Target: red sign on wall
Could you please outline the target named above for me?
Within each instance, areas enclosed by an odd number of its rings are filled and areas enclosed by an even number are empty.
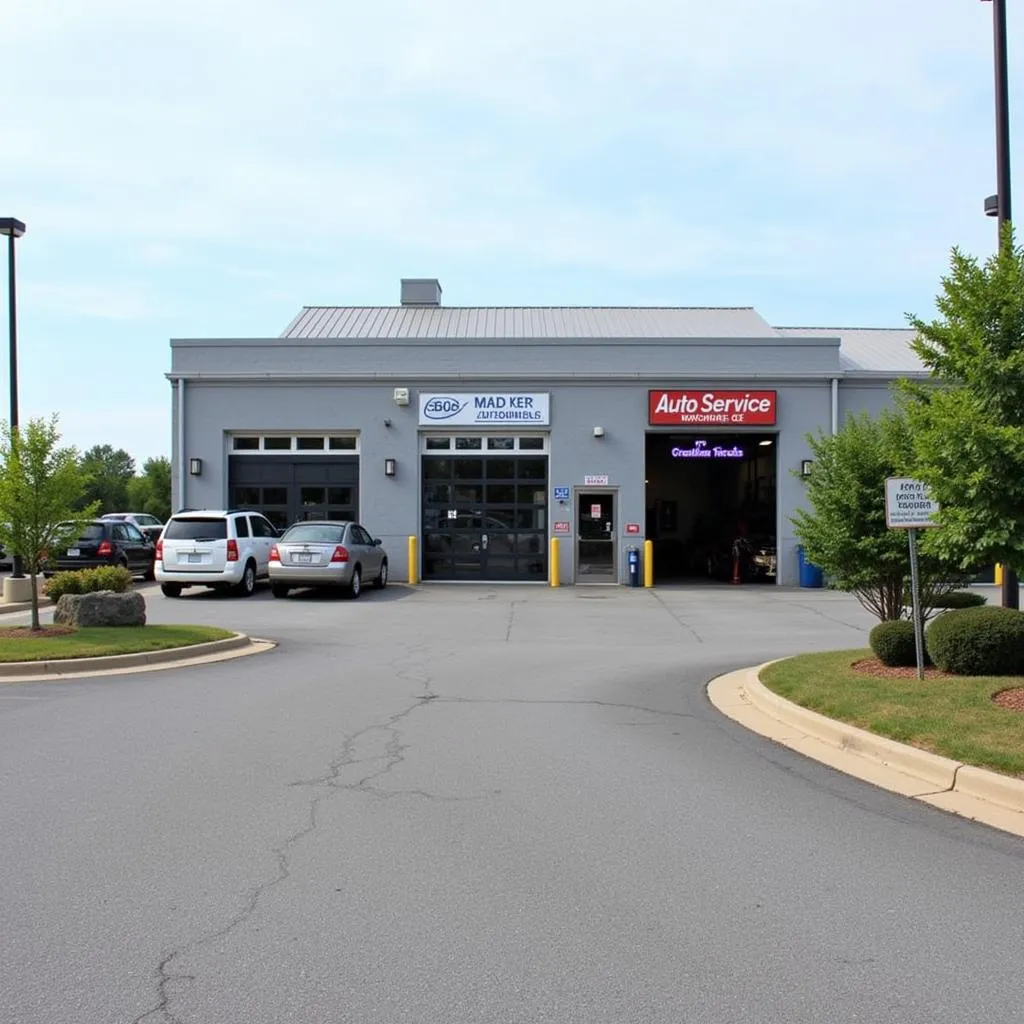
[[[728,391],[691,389],[674,391],[654,390],[649,391],[649,424],[654,425],[677,426],[683,425],[706,426],[774,426],[776,421],[777,391]]]

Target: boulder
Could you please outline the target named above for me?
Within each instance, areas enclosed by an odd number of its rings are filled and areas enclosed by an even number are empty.
[[[146,622],[145,601],[141,594],[133,591],[122,593],[110,591],[100,591],[83,594],[65,594],[58,599],[53,616],[54,623],[79,627],[115,626],[143,626]]]

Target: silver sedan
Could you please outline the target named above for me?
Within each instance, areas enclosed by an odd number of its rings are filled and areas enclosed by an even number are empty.
[[[323,520],[297,523],[288,529],[270,549],[269,574],[273,597],[286,598],[291,589],[314,587],[341,588],[354,598],[360,595],[364,583],[372,581],[377,588],[384,588],[388,581],[388,556],[379,539],[374,539],[359,523]]]

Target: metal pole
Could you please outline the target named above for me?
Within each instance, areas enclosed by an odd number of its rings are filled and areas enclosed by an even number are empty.
[[[1011,219],[1011,184],[1009,96],[1006,0],[993,0],[996,136],[997,180],[997,206],[998,246],[1002,247],[1004,227]],[[1016,609],[1020,608],[1019,591],[1019,580],[1015,569],[1005,564],[1001,589],[1001,602],[1004,607]]]
[[[10,398],[10,424],[13,432],[19,425],[17,363],[17,336],[16,291],[15,237],[13,231],[8,237],[8,257],[9,325]]]
[[[12,442],[17,443],[19,421],[17,361],[16,273],[15,252],[15,235],[13,229],[8,236],[9,341],[10,405],[10,422]],[[15,552],[12,556],[12,578],[24,577],[22,556]]]
[[[921,616],[920,599],[920,586],[918,566],[917,543],[917,530],[912,528],[908,530],[911,573],[912,608],[915,639],[917,674],[919,680],[924,680],[924,647],[923,624]]]

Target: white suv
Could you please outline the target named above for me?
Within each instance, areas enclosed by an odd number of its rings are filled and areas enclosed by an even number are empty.
[[[259,512],[199,510],[178,513],[169,518],[156,545],[155,576],[165,596],[179,598],[183,588],[197,585],[226,590],[245,596],[252,595],[258,579],[268,579],[270,550],[278,533],[272,524]]]

